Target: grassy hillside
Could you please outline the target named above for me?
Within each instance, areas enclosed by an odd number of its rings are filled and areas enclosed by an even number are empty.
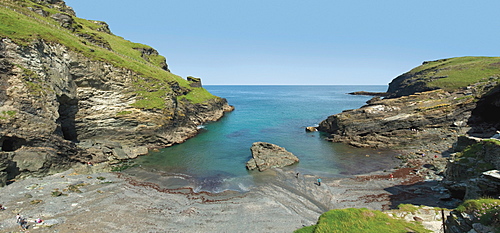
[[[28,0],[0,0],[0,38],[8,38],[20,45],[27,45],[37,39],[41,39],[47,42],[59,43],[91,59],[110,63],[117,67],[129,69],[140,75],[135,84],[137,94],[143,98],[134,105],[141,108],[162,108],[164,94],[170,91],[168,83],[178,83],[180,87],[184,89],[188,95],[179,97],[196,103],[200,103],[215,97],[202,88],[191,88],[188,81],[161,68],[165,65],[165,58],[157,54],[144,54],[141,50],[156,51],[149,46],[128,41],[105,30],[107,25],[102,22],[82,19],[60,11],[47,5],[35,3]],[[61,26],[61,22],[56,21],[53,16],[62,13],[66,18],[71,18],[70,23]],[[148,100],[154,100],[150,104]]]
[[[454,89],[468,86],[469,85],[480,81],[485,78],[496,77],[500,77],[500,57],[459,57],[457,58],[444,59],[426,63],[410,71],[410,72],[415,73],[426,71],[429,78],[431,79],[429,85],[432,87],[438,87],[446,89]]]
[[[444,90],[451,91],[466,87],[477,82],[500,78],[500,57],[458,57],[426,62],[404,74],[400,75],[391,82],[388,92],[393,93],[399,92],[403,95],[411,94],[415,92],[435,89],[439,88]]]

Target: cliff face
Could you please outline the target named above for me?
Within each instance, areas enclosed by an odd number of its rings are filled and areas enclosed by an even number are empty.
[[[358,109],[345,111],[329,117],[319,124],[318,130],[329,133],[332,141],[347,143],[359,147],[391,148],[406,147],[420,147],[445,140],[451,145],[457,135],[468,131],[467,121],[476,105],[473,93],[465,92],[449,93],[442,90],[435,90],[398,98],[386,99],[374,98],[366,105]]]
[[[382,99],[375,97],[359,109],[345,111],[329,117],[318,125],[319,130],[330,134],[329,140],[348,144],[359,147],[366,147],[404,149],[415,152],[419,156],[409,155],[407,159],[419,159],[424,163],[432,160],[431,155],[450,157],[444,173],[444,184],[455,198],[468,199],[489,196],[495,197],[499,196],[500,180],[500,146],[498,139],[488,139],[500,129],[500,113],[499,58],[466,57],[428,62],[394,79],[388,89],[389,97]],[[408,166],[417,166],[420,164],[416,163]],[[476,139],[468,138],[473,135]]]
[[[164,59],[158,62],[156,50],[133,47],[142,45],[135,44],[128,50],[136,51],[137,58],[122,55],[123,51],[113,51],[116,42],[110,42],[108,47],[91,44],[88,50],[65,44],[64,39],[48,41],[41,36],[25,42],[14,36],[10,37],[4,35],[0,40],[0,163],[0,185],[5,184],[7,180],[26,175],[42,175],[64,169],[76,162],[102,162],[110,160],[134,158],[138,155],[147,153],[147,148],[165,147],[182,142],[197,133],[197,127],[205,122],[218,120],[227,111],[231,110],[225,99],[210,95],[197,80],[196,87],[191,87],[189,81],[181,79],[169,73]],[[7,8],[0,8],[0,13],[17,14],[20,19],[31,20],[30,12],[42,15],[44,20],[58,20],[62,17],[50,17],[61,13],[76,22],[73,12],[61,1],[51,1],[39,1],[39,5],[16,9],[14,2],[7,1],[1,3]],[[59,32],[76,39],[82,46],[89,46],[88,37],[63,31]],[[73,28],[77,23],[62,24],[63,28],[50,27],[56,34],[66,26]],[[99,32],[95,32],[92,38],[106,38]],[[59,13],[50,12],[55,9],[62,9]],[[100,30],[107,35],[109,30]],[[9,34],[2,30],[1,34]]]
[[[348,143],[354,146],[365,147],[387,147],[394,148],[401,147],[410,148],[415,147],[420,148],[440,144],[437,149],[443,151],[447,150],[460,134],[470,134],[476,136],[488,137],[494,134],[500,121],[494,115],[499,112],[500,103],[498,81],[500,70],[496,65],[500,58],[467,58],[448,59],[425,63],[419,67],[394,79],[389,86],[388,92],[389,97],[383,99],[374,98],[361,108],[347,111],[329,117],[319,124],[318,130],[330,133],[331,141]]]

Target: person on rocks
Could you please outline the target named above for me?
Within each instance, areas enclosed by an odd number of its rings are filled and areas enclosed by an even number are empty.
[[[7,209],[1,204],[0,205],[0,211],[3,210]]]
[[[322,182],[321,178],[318,178],[317,180],[318,186],[321,186],[321,180]]]
[[[26,224],[26,220],[18,213],[16,216],[16,221],[19,225],[22,230],[25,231],[27,228]]]

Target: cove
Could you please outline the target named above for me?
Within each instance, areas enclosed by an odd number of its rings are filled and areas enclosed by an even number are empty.
[[[254,184],[254,177],[261,174],[246,171],[245,164],[251,157],[250,148],[253,142],[262,141],[276,144],[295,154],[301,160],[298,164],[288,168],[301,173],[322,176],[338,176],[360,174],[389,168],[395,164],[394,152],[355,148],[342,144],[328,142],[322,132],[306,132],[304,127],[317,125],[329,116],[348,109],[359,108],[372,97],[348,95],[347,93],[357,91],[384,92],[388,87],[384,85],[345,85],[317,86],[242,86],[219,85],[204,87],[213,94],[227,99],[230,105],[235,107],[234,111],[226,114],[221,120],[204,125],[197,136],[182,143],[139,158],[136,162],[148,175],[142,171],[140,176],[157,176],[161,174],[178,177],[177,181],[169,181],[171,186],[194,185],[198,191],[220,192],[226,190],[245,191]]]

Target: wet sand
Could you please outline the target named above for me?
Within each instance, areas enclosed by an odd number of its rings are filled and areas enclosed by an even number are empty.
[[[15,182],[0,189],[1,203],[8,208],[0,212],[0,232],[13,232],[19,229],[15,221],[15,214],[19,213],[28,219],[29,232],[292,232],[302,227],[315,224],[319,216],[329,209],[354,207],[384,210],[394,208],[400,203],[411,203],[435,206],[445,205],[439,202],[440,193],[437,182],[425,182],[409,168],[392,171],[394,178],[390,179],[389,172],[380,172],[368,175],[342,178],[322,177],[321,186],[317,185],[317,176],[301,173],[297,179],[294,169],[275,169],[260,177],[254,188],[244,193],[229,191],[216,194],[204,192],[193,192],[192,187],[182,187],[170,189],[149,181],[141,180],[123,173],[99,173],[87,174],[91,170],[99,169],[81,167],[58,174],[42,178],[32,178]],[[42,224],[36,224],[31,221],[37,218],[45,220]]]

